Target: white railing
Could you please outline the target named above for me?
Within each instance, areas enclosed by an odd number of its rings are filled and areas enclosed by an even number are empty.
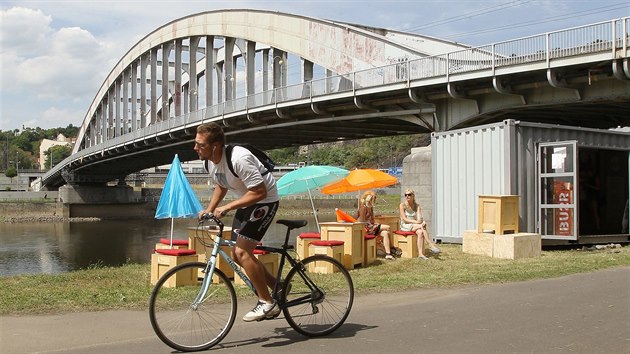
[[[181,116],[164,120],[81,150],[59,163],[45,175],[43,179],[58,173],[63,166],[89,155],[103,152],[115,146],[119,146],[172,130],[180,129],[193,123],[221,118],[228,114],[239,114],[254,108],[259,108],[302,99],[307,99],[363,89],[434,78],[443,78],[447,83],[452,75],[478,71],[488,70],[494,73],[497,68],[540,62],[548,63],[552,60],[610,51],[612,58],[617,58],[616,51],[621,50],[625,58],[630,42],[630,16],[624,18],[496,43],[429,57],[415,59],[340,75],[335,75],[302,83],[277,88],[213,105]]]

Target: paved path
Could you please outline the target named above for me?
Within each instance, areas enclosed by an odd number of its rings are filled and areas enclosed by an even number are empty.
[[[505,353],[509,352],[558,353],[630,353],[630,267],[620,267],[607,270],[552,279],[448,289],[425,289],[389,294],[375,294],[358,297],[349,319],[344,326],[332,335],[324,338],[310,339],[295,333],[282,318],[258,323],[247,323],[237,320],[231,332],[221,345],[210,350],[227,353],[441,353]],[[172,353],[171,349],[158,340],[152,331],[146,311],[110,311],[44,316],[0,317],[0,353]],[[242,303],[239,309],[240,315],[249,309],[249,304]]]

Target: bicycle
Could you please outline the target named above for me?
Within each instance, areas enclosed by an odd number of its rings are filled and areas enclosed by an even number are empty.
[[[227,336],[235,321],[237,310],[237,300],[236,293],[231,281],[220,269],[216,268],[218,257],[222,257],[249,288],[252,292],[256,293],[249,279],[230,256],[220,246],[234,247],[235,241],[222,239],[224,224],[213,215],[204,215],[199,222],[196,237],[207,249],[211,249],[207,262],[192,262],[179,265],[168,271],[158,280],[151,294],[149,309],[151,324],[158,337],[171,348],[182,351],[207,350],[220,342]],[[288,245],[291,230],[306,226],[307,220],[278,220],[277,223],[287,227],[284,243],[280,248],[258,245],[257,249],[281,255],[272,296],[290,326],[300,334],[311,337],[323,336],[331,333],[340,327],[349,315],[354,300],[354,288],[350,274],[338,260],[324,255],[313,255],[302,260],[294,259],[288,251],[294,248]],[[199,231],[206,219],[212,221],[218,232],[213,242],[209,243],[199,236]],[[174,287],[164,286],[177,277],[194,280],[187,285]],[[332,267],[333,273],[321,274],[316,272],[322,265]],[[282,278],[285,262],[291,265],[283,282]]]

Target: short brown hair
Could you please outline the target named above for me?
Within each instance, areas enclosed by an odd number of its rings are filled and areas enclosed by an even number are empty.
[[[207,143],[211,144],[218,141],[225,145],[225,135],[223,129],[216,123],[211,122],[202,124],[197,127],[197,133],[203,135],[205,138]]]

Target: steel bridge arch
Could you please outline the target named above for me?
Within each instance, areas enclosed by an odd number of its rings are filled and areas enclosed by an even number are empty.
[[[127,109],[119,107],[129,100],[128,93],[122,92],[131,80],[138,81],[137,73],[151,65],[151,71],[164,66],[154,62],[158,57],[152,51],[165,50],[170,52],[172,44],[178,40],[214,36],[224,38],[226,43],[230,38],[236,39],[235,44],[241,50],[235,54],[231,50],[225,58],[226,47],[220,49],[224,55],[213,47],[213,62],[205,67],[218,69],[247,52],[240,40],[256,44],[262,43],[266,47],[282,53],[291,53],[310,63],[314,63],[336,74],[348,73],[389,64],[398,60],[408,60],[469,47],[460,44],[428,37],[313,18],[298,15],[262,10],[235,9],[204,12],[187,16],[168,23],[145,36],[124,55],[114,67],[101,86],[86,113],[73,152],[125,134],[130,131],[119,132],[118,122],[136,119],[136,114],[145,115],[152,111],[154,121],[157,113],[173,99],[170,95],[150,98],[153,103],[148,111],[132,110],[131,117],[126,114]],[[132,131],[148,125],[141,116],[141,126],[133,125]],[[232,75],[229,66],[225,65],[223,76]],[[101,117],[97,123],[99,112],[107,111],[107,116]],[[208,55],[195,65],[203,65]],[[209,76],[202,69],[196,74]],[[102,130],[98,140],[95,130]],[[106,131],[115,127],[113,134]],[[197,49],[189,49],[189,55]],[[230,97],[218,97],[219,101]],[[190,83],[179,80],[183,84]]]

